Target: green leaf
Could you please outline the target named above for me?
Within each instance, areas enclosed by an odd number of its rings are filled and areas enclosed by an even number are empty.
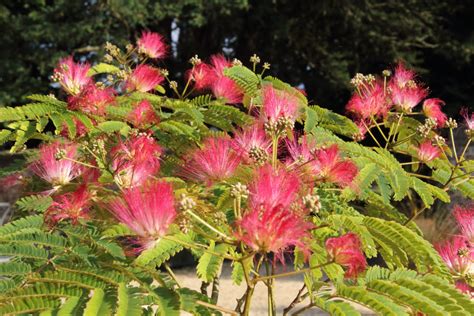
[[[116,73],[120,71],[120,68],[117,67],[113,65],[105,63],[98,63],[98,64],[90,68],[87,74],[89,76],[93,76],[98,74],[107,73]]]
[[[51,197],[50,196],[40,195],[31,195],[22,198],[17,201],[16,204],[17,208],[21,211],[30,212],[30,211],[34,211],[39,213],[43,213],[49,208],[53,201]]]
[[[215,245],[214,241],[211,241],[208,250],[209,252],[206,252],[199,258],[198,264],[196,269],[198,277],[205,282],[211,282],[217,275],[220,271],[224,258],[210,253],[211,252],[224,255],[227,253],[229,246],[226,244],[221,244]]]
[[[117,290],[118,294],[118,305],[116,311],[116,316],[135,316],[142,315],[142,311],[139,299],[137,297],[133,292],[131,288],[127,287],[126,283],[120,283]]]
[[[158,308],[157,315],[164,316],[180,316],[180,301],[179,297],[176,292],[175,292],[163,287],[159,287],[154,291],[158,297],[157,302]]]
[[[105,293],[103,289],[99,288],[95,288],[94,290],[93,288],[93,293],[84,310],[84,315],[91,316],[95,315],[100,316],[99,312],[101,309],[103,302],[104,304],[104,299]]]
[[[155,245],[154,247],[143,251],[136,259],[135,262],[140,265],[147,265],[152,263],[158,266],[164,262],[168,260],[173,256],[179,252],[184,248],[182,244],[176,241],[167,239],[160,239]],[[174,239],[180,240],[184,242],[190,242],[190,237],[183,234],[173,235]]]
[[[246,67],[242,66],[234,66],[229,68],[224,69],[224,75],[225,75],[235,81],[239,87],[243,90],[245,94],[252,97],[257,95],[259,87],[260,81],[256,74]]]

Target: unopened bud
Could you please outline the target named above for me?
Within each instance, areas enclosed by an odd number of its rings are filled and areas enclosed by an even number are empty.
[[[247,198],[249,194],[249,190],[248,190],[247,186],[239,182],[231,186],[231,188],[230,195],[235,198]]]
[[[261,59],[260,61],[260,57],[255,54],[253,54],[250,58],[250,62],[255,63],[253,64],[257,64],[260,63]]]
[[[189,197],[185,194],[181,194],[179,205],[180,209],[184,211],[192,210],[196,205],[196,203],[193,199]]]

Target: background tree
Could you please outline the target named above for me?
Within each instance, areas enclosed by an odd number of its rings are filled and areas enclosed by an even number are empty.
[[[0,105],[20,104],[24,95],[45,92],[50,89],[49,78],[56,60],[73,51],[76,59],[98,60],[103,54],[101,43],[109,41],[121,44],[138,36],[143,28],[163,33],[174,48],[166,63],[182,75],[189,66],[188,59],[196,53],[203,57],[222,51],[228,56],[246,59],[257,52],[263,60],[272,64],[272,73],[295,85],[304,85],[310,100],[341,112],[348,98],[350,78],[357,72],[379,72],[388,64],[403,60],[416,67],[430,87],[433,94],[447,101],[446,110],[452,114],[472,102],[474,88],[473,53],[474,36],[470,20],[474,13],[474,7],[470,1],[413,0],[400,2],[391,1],[347,0],[333,1],[329,0],[309,1],[268,0],[258,1],[236,0],[232,1],[216,0],[212,1],[192,0],[173,1],[125,0],[48,1],[44,0],[19,0],[0,4],[0,26],[2,30],[0,45]]]

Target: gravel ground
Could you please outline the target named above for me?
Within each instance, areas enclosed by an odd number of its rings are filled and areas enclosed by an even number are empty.
[[[303,283],[303,279],[302,275],[296,275],[275,280],[275,299],[277,307],[277,315],[282,315],[284,308],[288,306],[297,294]],[[229,264],[225,264],[223,268],[220,284],[220,290],[219,294],[218,305],[234,310],[236,306],[236,300],[244,294],[246,288],[245,281],[239,286],[233,284],[231,277],[231,268]],[[267,288],[263,283],[259,282],[256,287],[252,302],[251,311],[251,315],[259,316],[263,316],[267,315]],[[181,268],[174,271],[181,285],[195,290],[200,291],[201,281],[196,277],[194,268]],[[299,315],[330,315],[315,308],[314,308]],[[369,311],[361,306],[357,306],[358,310],[364,315],[374,315]],[[292,310],[293,312],[308,304],[308,299],[299,304]],[[277,272],[284,272],[284,267],[278,267]],[[285,272],[291,271],[289,266]]]

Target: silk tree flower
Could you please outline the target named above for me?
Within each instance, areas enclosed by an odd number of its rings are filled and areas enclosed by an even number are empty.
[[[461,115],[464,117],[467,129],[469,130],[467,131],[474,131],[474,112],[469,115],[468,109],[467,108],[463,108],[461,111]]]
[[[311,166],[316,177],[319,181],[322,181],[336,184],[342,187],[350,185],[358,172],[357,166],[352,161],[343,159],[340,154],[339,149],[337,145],[333,145],[327,148],[322,148],[315,151],[314,155],[315,159],[311,164]]]
[[[257,163],[261,164],[267,161],[271,153],[271,149],[272,143],[271,139],[269,139],[264,130],[262,124],[258,122],[250,126],[242,129],[236,132],[233,138],[232,145],[236,151],[243,159],[247,163]]]
[[[70,219],[73,224],[77,224],[80,219],[87,219],[90,207],[91,195],[87,189],[87,185],[82,184],[76,191],[66,193],[61,195],[55,196],[51,205],[46,212],[48,220],[55,224],[61,221]]]
[[[462,276],[472,275],[474,272],[474,250],[469,243],[468,239],[463,236],[454,236],[451,240],[445,242],[445,243],[436,245],[435,247],[446,264],[450,270],[454,275]]]
[[[150,136],[145,134],[139,134],[131,137],[124,142],[121,142],[111,149],[111,165],[116,183],[123,187],[134,187],[142,185],[152,176],[158,172],[160,167],[160,157],[162,150],[158,143]]]
[[[33,162],[30,166],[30,168],[35,174],[54,186],[59,186],[67,184],[77,177],[80,176],[84,169],[80,164],[72,160],[78,160],[78,145],[73,143],[65,143],[58,141],[54,142],[46,145],[42,145],[39,150],[39,159]]]
[[[142,241],[145,249],[152,247],[158,239],[166,234],[170,225],[172,224],[177,215],[172,187],[169,183],[157,181],[150,181],[143,185],[143,186],[125,189],[120,197],[113,198],[108,204],[108,209],[118,220],[126,225],[138,235]]]
[[[137,128],[142,128],[150,125],[159,123],[159,118],[155,112],[151,104],[148,100],[144,100],[139,102],[128,115],[127,119]]]
[[[287,171],[284,168],[274,169],[269,163],[257,169],[253,179],[249,186],[249,204],[254,209],[261,209],[259,208],[271,209],[278,207],[287,208],[296,198],[301,184],[297,174]]]
[[[62,87],[68,94],[72,95],[76,95],[80,93],[84,87],[88,85],[92,82],[92,78],[88,76],[88,72],[90,68],[90,65],[86,63],[75,63],[72,56],[62,59],[61,59],[57,67],[54,71],[52,78],[55,81],[59,82]]]
[[[230,139],[221,137],[211,137],[206,139],[201,149],[196,150],[190,154],[190,158],[185,163],[181,172],[183,176],[189,179],[205,183],[206,185],[211,186],[214,182],[224,180],[231,177],[241,162],[241,157],[232,147],[232,142]]]
[[[353,233],[348,233],[339,237],[331,238],[327,239],[325,245],[330,258],[332,260],[336,263],[341,265],[347,269],[345,275],[346,278],[354,278],[366,269],[367,263],[364,255],[361,249],[361,243],[358,236]]]
[[[473,288],[468,284],[464,281],[459,280],[455,282],[455,284],[456,288],[461,292],[465,294],[467,294],[471,296],[471,298],[474,298],[474,288]]]
[[[377,81],[374,82],[361,84],[358,92],[354,93],[346,106],[346,110],[354,115],[360,120],[369,120],[373,118],[385,117],[390,109],[390,105],[387,101],[387,97],[384,90],[383,84]]]
[[[229,78],[224,75],[224,70],[227,68],[232,66],[231,62],[227,61],[223,55],[212,55],[211,58],[211,64],[213,71],[212,73],[208,74],[208,79],[211,80],[210,88],[214,95],[218,98],[223,98],[228,103],[234,104],[242,102],[243,92],[239,87],[233,80]]]
[[[272,124],[277,124],[283,120],[289,125],[285,127],[292,127],[297,117],[299,105],[298,99],[294,96],[285,91],[281,91],[276,89],[271,85],[265,85],[262,90],[263,103],[262,106],[262,112],[266,121]]]
[[[306,221],[299,215],[286,208],[278,206],[273,208],[265,207],[262,209],[253,209],[245,213],[244,217],[236,223],[238,230],[235,236],[253,250],[265,253],[272,252],[275,254],[276,258],[283,262],[283,255],[284,251],[291,247],[296,246],[301,249],[306,256],[309,254],[309,245],[306,241],[311,238],[310,230],[314,227],[312,224]]]
[[[210,88],[216,76],[215,77],[214,71],[211,66],[201,62],[193,66],[193,68],[188,71],[186,75],[188,80],[192,80],[194,83],[194,88],[199,91],[205,89]]]
[[[440,128],[444,126],[447,120],[447,118],[446,114],[442,112],[441,107],[446,103],[440,99],[436,98],[429,98],[431,99],[426,99],[423,104],[423,109],[424,113],[427,117],[432,119],[436,122],[438,127]]]
[[[418,159],[422,162],[426,163],[431,161],[439,157],[441,154],[439,147],[432,145],[431,141],[426,141],[419,145],[417,149],[417,151]]]
[[[135,90],[141,92],[147,92],[154,89],[157,86],[161,84],[164,80],[163,76],[160,74],[159,70],[155,68],[145,64],[136,67],[132,72],[126,82],[126,88],[131,91]]]
[[[474,246],[474,203],[466,207],[456,206],[453,213],[457,221],[459,227],[463,235],[470,243],[473,248]]]
[[[115,101],[115,90],[111,88],[100,88],[94,85],[95,84],[90,84],[81,91],[78,95],[72,96],[68,98],[68,108],[72,110],[78,110],[87,113],[100,116],[104,116],[106,114],[106,110],[107,106],[112,105]]]
[[[390,93],[393,104],[400,109],[405,112],[411,112],[413,108],[423,100],[428,94],[427,90],[415,82],[415,73],[405,68],[403,64],[399,63],[395,71],[394,77],[390,80],[389,85]]]
[[[140,37],[137,42],[138,51],[146,55],[150,58],[156,59],[158,58],[162,58],[166,55],[167,47],[164,40],[163,36],[157,33],[153,32],[144,31]]]

